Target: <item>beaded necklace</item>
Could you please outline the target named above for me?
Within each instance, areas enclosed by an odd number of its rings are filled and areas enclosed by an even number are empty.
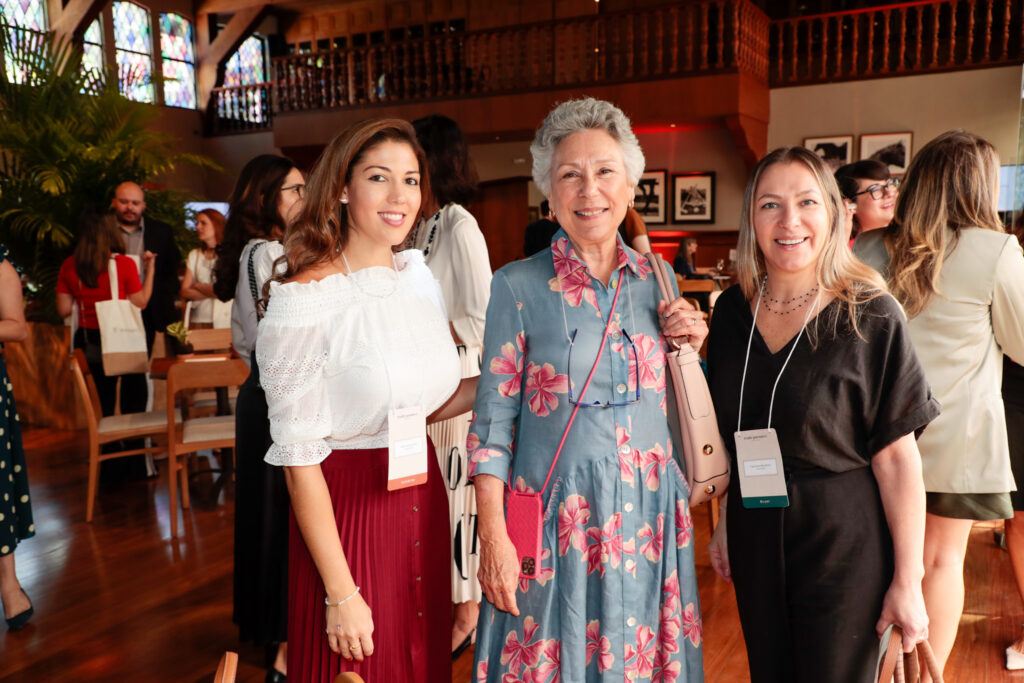
[[[431,220],[432,224],[428,237],[427,242],[423,250],[424,258],[429,254],[434,242],[441,214],[441,210],[438,210],[432,218]]]
[[[770,290],[766,290],[763,299],[766,310],[777,315],[787,315],[802,308],[817,294],[819,287],[815,286],[811,290],[788,299],[777,299],[770,296]],[[789,306],[788,310],[781,310]],[[774,303],[776,308],[771,307]]]

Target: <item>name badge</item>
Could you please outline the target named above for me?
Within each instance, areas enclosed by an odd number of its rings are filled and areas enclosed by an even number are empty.
[[[789,505],[781,452],[775,429],[765,429],[737,431],[735,437],[742,501],[745,508],[783,508]]]
[[[392,409],[388,414],[389,453],[388,480],[387,489],[391,491],[427,483],[428,455],[425,412],[420,406],[411,408]]]

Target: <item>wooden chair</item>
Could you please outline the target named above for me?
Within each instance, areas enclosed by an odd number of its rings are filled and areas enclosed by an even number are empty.
[[[342,672],[335,678],[334,683],[365,683],[363,678],[354,672]]]
[[[228,651],[222,656],[215,674],[214,683],[234,683],[236,679],[238,663],[238,655],[234,652]]]
[[[221,329],[197,329],[189,331],[188,340],[196,353],[231,350],[232,345],[232,333],[230,328],[223,328]]]
[[[176,363],[169,368],[167,375],[167,411],[164,422],[168,440],[168,455],[169,471],[173,474],[180,472],[182,485],[181,491],[182,509],[190,508],[186,459],[179,460],[178,456],[203,450],[235,447],[235,419],[233,415],[191,418],[176,423],[171,416],[175,413],[175,395],[189,389],[202,388],[235,387],[241,385],[250,373],[244,362],[236,358],[219,358],[205,359],[198,357]],[[170,480],[171,537],[177,536],[178,518],[178,503],[177,480],[173,475]]]
[[[105,453],[100,453],[100,446],[117,441],[162,435],[166,432],[168,421],[181,422],[181,411],[175,411],[170,418],[167,410],[125,414],[103,417],[97,390],[84,353],[81,349],[75,349],[71,364],[77,390],[84,407],[89,434],[89,467],[86,512],[86,521],[91,522],[93,518],[95,498],[97,493],[100,462],[140,454],[164,451],[162,446],[156,446]]]
[[[690,292],[711,292],[715,290],[715,284],[714,280],[706,279],[686,279],[677,274],[677,282],[679,289],[681,295]]]

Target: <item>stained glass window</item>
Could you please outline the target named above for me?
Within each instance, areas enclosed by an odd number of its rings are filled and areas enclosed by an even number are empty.
[[[46,11],[46,0],[0,0],[0,6],[3,12],[4,20],[6,24],[39,31],[46,31],[48,27]]]
[[[103,38],[101,22],[98,18],[93,21],[85,32],[83,44],[84,50],[82,66],[83,70],[87,71],[94,70],[102,71],[104,64]]]
[[[152,40],[149,13],[144,7],[128,1],[114,1],[112,5],[115,40],[115,51],[121,91],[127,98],[138,101],[152,103],[154,98],[151,80],[152,72]]]
[[[258,84],[265,82],[264,39],[256,35],[252,35],[243,42],[236,52],[228,61],[225,67],[224,87]]]
[[[195,77],[195,56],[191,22],[177,14],[166,13],[160,15],[160,29],[162,64],[162,70],[164,78],[164,102],[169,106],[196,108]]]

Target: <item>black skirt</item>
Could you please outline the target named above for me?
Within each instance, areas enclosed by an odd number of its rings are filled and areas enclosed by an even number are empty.
[[[874,628],[893,575],[893,548],[877,485],[870,466],[838,474],[820,470],[788,476],[789,508],[745,510],[737,485],[729,492],[727,520],[729,555],[743,633],[746,642],[752,683],[873,683],[879,641]]]
[[[239,391],[236,407],[236,470],[234,568],[234,603],[233,620],[239,626],[240,639],[262,645],[287,641],[288,546],[289,498],[282,468],[267,464],[263,459],[271,445],[266,399],[259,382],[259,371],[253,353],[250,375]]]

